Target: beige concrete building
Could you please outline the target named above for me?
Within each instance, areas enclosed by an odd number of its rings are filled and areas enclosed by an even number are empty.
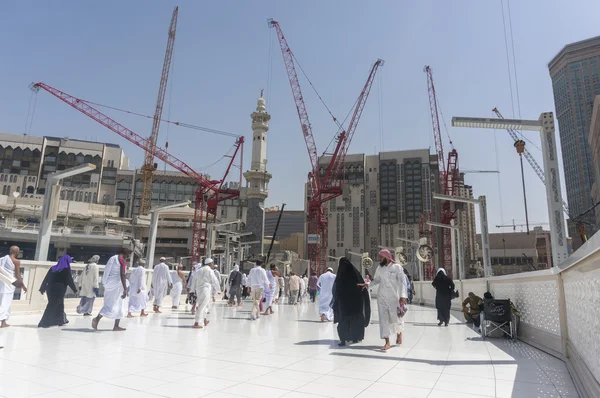
[[[477,260],[476,222],[476,218],[475,214],[476,209],[474,204],[462,204],[460,208],[456,211],[456,217],[455,224],[461,227],[461,235],[463,242],[464,254],[463,258],[465,263],[465,267],[467,268],[474,264]],[[457,191],[457,196],[473,199],[473,187],[464,183],[464,179],[465,175],[461,173]],[[458,241],[455,249],[458,250]]]
[[[550,232],[542,229],[542,227],[535,227],[528,235],[526,232],[492,233],[489,234],[491,264],[495,276],[511,274],[530,271],[550,268],[552,265],[552,252],[550,240]],[[470,277],[480,276],[483,271],[481,267],[474,266],[470,268]],[[481,265],[483,263],[481,249],[481,235],[477,234],[478,250],[478,260]]]
[[[326,208],[326,213],[329,221],[327,255],[334,257],[346,256],[350,252],[358,253],[369,252],[371,257],[375,259],[380,246],[392,247],[403,246],[408,257],[408,268],[412,275],[418,274],[416,267],[416,246],[401,241],[396,238],[419,239],[419,221],[421,213],[438,212],[431,193],[438,192],[439,183],[437,156],[429,154],[429,148],[403,151],[383,152],[376,155],[356,154],[347,155],[344,173],[345,177],[343,195],[329,202]],[[328,164],[330,157],[322,157],[319,161],[323,167]],[[328,265],[334,265],[332,260]]]

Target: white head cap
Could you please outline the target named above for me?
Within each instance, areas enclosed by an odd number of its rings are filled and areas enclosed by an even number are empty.
[[[211,258],[206,258],[204,261],[204,265],[208,265],[213,263],[213,259]]]
[[[327,271],[333,272],[333,268],[329,267],[328,266]]]
[[[166,261],[166,258],[165,257],[161,257],[160,260],[160,262],[162,262]]]

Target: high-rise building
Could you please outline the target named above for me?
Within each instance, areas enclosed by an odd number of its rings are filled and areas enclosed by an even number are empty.
[[[284,210],[282,214],[277,233],[276,239],[279,240],[287,238],[295,234],[304,232],[304,225],[306,221],[306,213],[302,210]],[[280,212],[279,207],[265,209],[265,227],[264,234],[265,238],[272,237],[276,227]]]
[[[600,201],[600,95],[596,95],[593,108],[592,120],[588,138],[591,150],[593,170],[594,174],[594,183],[592,187],[592,197],[594,205]],[[594,208],[595,214],[596,224],[600,226],[600,206]]]
[[[439,219],[439,206],[435,206],[432,194],[439,191],[439,179],[437,155],[430,155],[428,148],[427,149],[383,152],[375,155],[347,154],[344,172],[345,181],[342,196],[330,201],[325,209],[328,218],[327,255],[333,257],[348,256],[348,252],[359,253],[368,252],[372,258],[376,260],[379,246],[392,247],[404,246],[408,259],[407,268],[412,275],[418,275],[416,255],[416,245],[397,239],[402,238],[413,241],[418,240],[420,234],[419,225],[421,214],[433,212],[432,219]],[[318,162],[324,166],[329,163],[331,157],[321,157]],[[435,229],[436,242],[440,242],[441,234],[439,229]]]
[[[600,36],[566,45],[548,64],[553,86],[556,114],[558,120],[568,203],[571,217],[576,217],[585,212],[592,207],[592,186],[595,180],[592,162],[592,156],[588,139],[591,122],[594,97],[600,94]],[[589,212],[583,219],[587,235],[591,237],[596,231],[594,212]],[[572,237],[577,235],[576,226],[569,221],[569,232]],[[579,240],[575,239],[576,248]]]
[[[461,228],[461,235],[463,242],[463,256],[465,267],[465,275],[467,274],[467,270],[476,264],[477,258],[476,226],[475,209],[475,205],[471,203],[467,204],[462,204],[456,211],[456,219],[455,224]],[[472,186],[465,184],[464,179],[465,175],[461,173],[457,188],[457,196],[472,199],[474,198]],[[455,249],[458,250],[458,241]]]

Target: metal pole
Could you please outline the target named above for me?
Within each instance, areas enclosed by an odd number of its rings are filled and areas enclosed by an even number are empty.
[[[528,212],[525,183],[524,178],[523,158],[521,154],[519,154],[520,158],[520,162],[522,179],[522,185],[524,202],[525,212],[526,224],[527,232],[528,236],[530,232],[529,228],[528,213]]]
[[[482,252],[484,267],[484,274],[485,278],[493,276],[493,272],[491,266],[488,223],[487,214],[486,196],[479,196],[478,200],[479,204],[480,218],[480,223],[482,243]]]
[[[279,226],[284,209],[286,204],[284,203],[283,203],[281,208],[275,228],[273,234],[268,251],[266,259],[266,263],[268,264],[273,245],[276,238],[276,236]]]

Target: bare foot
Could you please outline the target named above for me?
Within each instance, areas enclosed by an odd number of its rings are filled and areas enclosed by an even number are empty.
[[[127,316],[127,318],[133,318],[133,315],[130,313],[128,313]]]
[[[125,331],[127,329],[120,327],[115,327],[114,326],[113,331],[117,332],[121,331]]]
[[[150,315],[146,313],[141,313],[141,317],[146,317]]]
[[[4,321],[3,321],[0,326],[0,328],[6,328],[10,326],[10,325],[8,324]]]
[[[201,329],[204,327],[202,326],[197,323],[196,322],[193,326],[193,328],[197,329]]]
[[[174,306],[170,307],[173,309],[177,309],[179,307]]]
[[[382,347],[381,348],[382,351],[386,351],[390,349],[391,347],[389,343],[388,343]]]
[[[402,334],[398,334],[397,337],[396,341],[396,345],[401,345],[402,343]]]
[[[321,322],[325,322],[326,318],[325,320],[326,317],[325,314],[322,314],[321,317]]]
[[[210,322],[210,320],[209,322],[206,318],[204,321],[204,326],[207,326]]]
[[[99,321],[99,319],[95,318],[92,321],[92,328],[95,330],[97,330]]]
[[[161,311],[157,309],[158,310],[153,311],[156,313],[163,313]]]

